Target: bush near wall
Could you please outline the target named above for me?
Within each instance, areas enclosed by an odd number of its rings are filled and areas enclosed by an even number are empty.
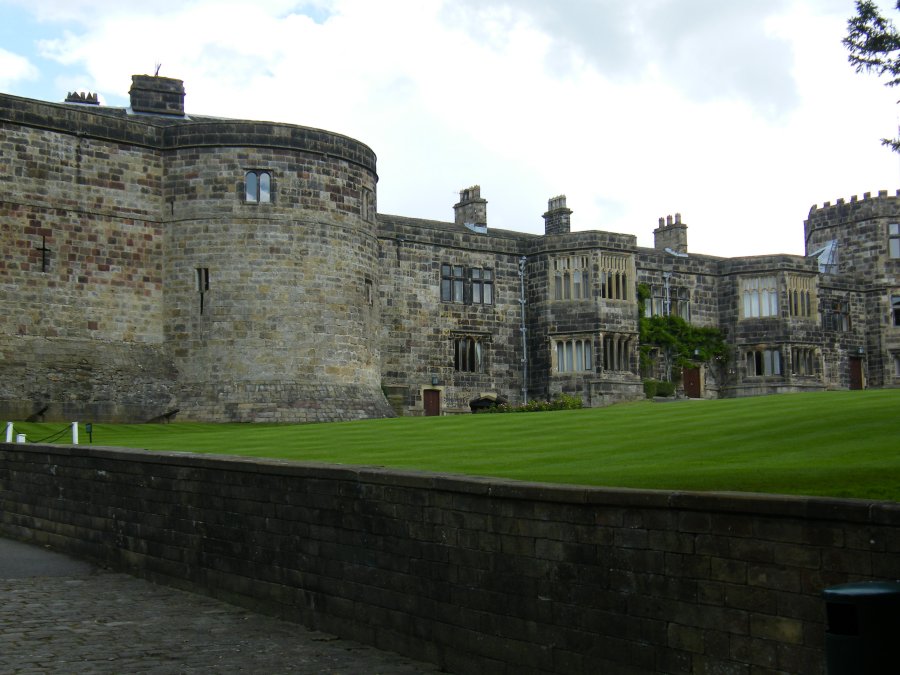
[[[673,382],[664,381],[649,379],[645,379],[643,382],[643,387],[646,398],[663,397],[670,397],[675,394],[676,386]]]
[[[481,409],[477,413],[504,413],[537,412],[552,411],[574,409],[579,409],[583,407],[583,403],[581,398],[562,394],[550,401],[534,400],[519,406],[511,406],[507,404],[503,404]]]

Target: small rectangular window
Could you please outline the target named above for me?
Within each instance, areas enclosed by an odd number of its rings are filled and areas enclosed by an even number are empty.
[[[892,223],[888,225],[888,233],[889,255],[890,259],[900,259],[900,223]]]
[[[210,290],[209,269],[204,267],[196,268],[197,290],[199,294],[199,306],[200,314],[204,314],[205,294]]]
[[[892,325],[896,327],[900,327],[900,295],[891,295],[891,305]]]

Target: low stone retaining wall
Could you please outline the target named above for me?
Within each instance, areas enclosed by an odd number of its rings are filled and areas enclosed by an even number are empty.
[[[900,503],[753,495],[597,489],[388,470],[79,446],[32,446],[0,444],[0,534],[49,546],[149,578],[296,620],[313,627],[439,664],[454,673],[823,673],[824,587],[851,581],[900,578]]]

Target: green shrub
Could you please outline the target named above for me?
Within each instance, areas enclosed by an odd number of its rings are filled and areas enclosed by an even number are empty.
[[[665,397],[670,397],[674,395],[675,391],[675,382],[659,381],[656,387],[656,396]]]
[[[562,394],[550,401],[534,400],[520,406],[511,406],[507,404],[503,404],[478,411],[478,414],[485,413],[507,413],[530,412],[538,412],[559,410],[578,409],[583,407],[582,398]]]
[[[651,399],[656,395],[658,382],[653,379],[643,379],[643,390],[646,398]]]

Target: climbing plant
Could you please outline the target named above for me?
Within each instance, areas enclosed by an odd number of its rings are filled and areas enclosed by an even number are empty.
[[[652,367],[655,363],[654,352],[663,359],[668,380],[677,380],[682,368],[712,361],[720,362],[727,357],[728,351],[722,332],[715,328],[694,326],[677,315],[645,317],[646,300],[650,297],[650,287],[641,283],[638,287],[638,304],[639,308],[641,364],[643,368]]]

